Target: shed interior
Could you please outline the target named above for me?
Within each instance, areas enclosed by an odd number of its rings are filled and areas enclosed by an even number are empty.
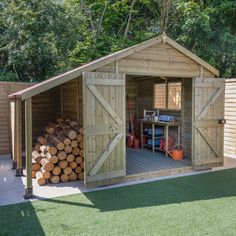
[[[176,122],[180,122],[180,142],[184,147],[186,151],[185,159],[181,161],[174,161],[169,157],[165,157],[165,153],[162,151],[156,151],[153,153],[150,146],[142,149],[135,149],[127,148],[127,175],[137,174],[139,173],[164,170],[189,166],[191,166],[191,145],[192,105],[192,78],[157,77],[153,76],[126,76],[126,93],[128,97],[130,105],[130,110],[126,105],[126,127],[127,133],[129,132],[130,112],[132,117],[137,116],[137,135],[139,139],[141,135],[140,124],[140,120],[144,118],[144,110],[151,110],[158,109],[160,115],[173,115]],[[174,144],[178,143],[177,139],[178,133],[177,127],[169,127],[169,137],[173,138]],[[175,91],[170,91],[174,84],[175,85],[180,88],[177,95]],[[144,130],[150,128],[150,125],[146,126],[144,125]],[[165,86],[163,91],[161,86]],[[176,109],[178,103],[180,103]]]

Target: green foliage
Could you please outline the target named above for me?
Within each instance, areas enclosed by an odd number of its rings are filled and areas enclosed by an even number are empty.
[[[40,81],[52,76],[113,52],[153,37],[165,30],[170,36],[220,70],[221,76],[231,77],[236,76],[236,13],[236,2],[232,0],[215,0],[211,1],[201,0],[190,1],[182,0],[168,0],[164,1],[136,0],[50,0],[46,1],[34,0],[3,0],[0,4],[0,80],[33,81]]]

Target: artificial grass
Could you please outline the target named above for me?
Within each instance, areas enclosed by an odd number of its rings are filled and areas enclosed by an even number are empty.
[[[231,169],[186,177],[183,177],[142,184],[63,197],[28,203],[0,207],[0,235],[173,235],[192,235],[236,235],[236,169]]]

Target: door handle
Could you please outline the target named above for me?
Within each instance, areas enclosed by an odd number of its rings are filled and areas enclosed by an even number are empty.
[[[226,124],[226,119],[220,119],[218,120],[219,124]]]

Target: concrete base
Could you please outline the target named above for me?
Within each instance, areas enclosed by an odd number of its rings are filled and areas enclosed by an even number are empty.
[[[13,170],[17,168],[17,163],[18,162],[14,161],[12,163],[12,168]]]
[[[32,199],[36,197],[33,195],[33,188],[26,188],[25,191],[24,199]]]
[[[236,159],[230,158],[225,158],[224,167],[220,167],[214,168],[209,171],[193,171],[189,173],[179,174],[168,176],[156,177],[145,179],[132,181],[128,181],[123,183],[112,185],[104,187],[99,187],[92,189],[86,189],[83,184],[83,181],[76,181],[72,182],[55,184],[55,185],[48,183],[43,186],[39,186],[35,178],[32,182],[33,186],[33,193],[32,189],[25,191],[26,181],[26,176],[16,177],[15,174],[15,170],[12,170],[12,160],[9,156],[0,156],[0,191],[1,189],[0,198],[0,206],[5,205],[18,203],[30,201],[37,199],[44,199],[51,198],[68,195],[107,189],[125,186],[148,182],[185,176],[195,175],[203,173],[215,171],[232,168],[236,168]],[[30,198],[25,199],[23,195],[29,196]],[[22,172],[25,174],[25,171]]]
[[[17,177],[24,176],[23,172],[23,168],[20,168],[16,169],[16,175],[15,176]]]

